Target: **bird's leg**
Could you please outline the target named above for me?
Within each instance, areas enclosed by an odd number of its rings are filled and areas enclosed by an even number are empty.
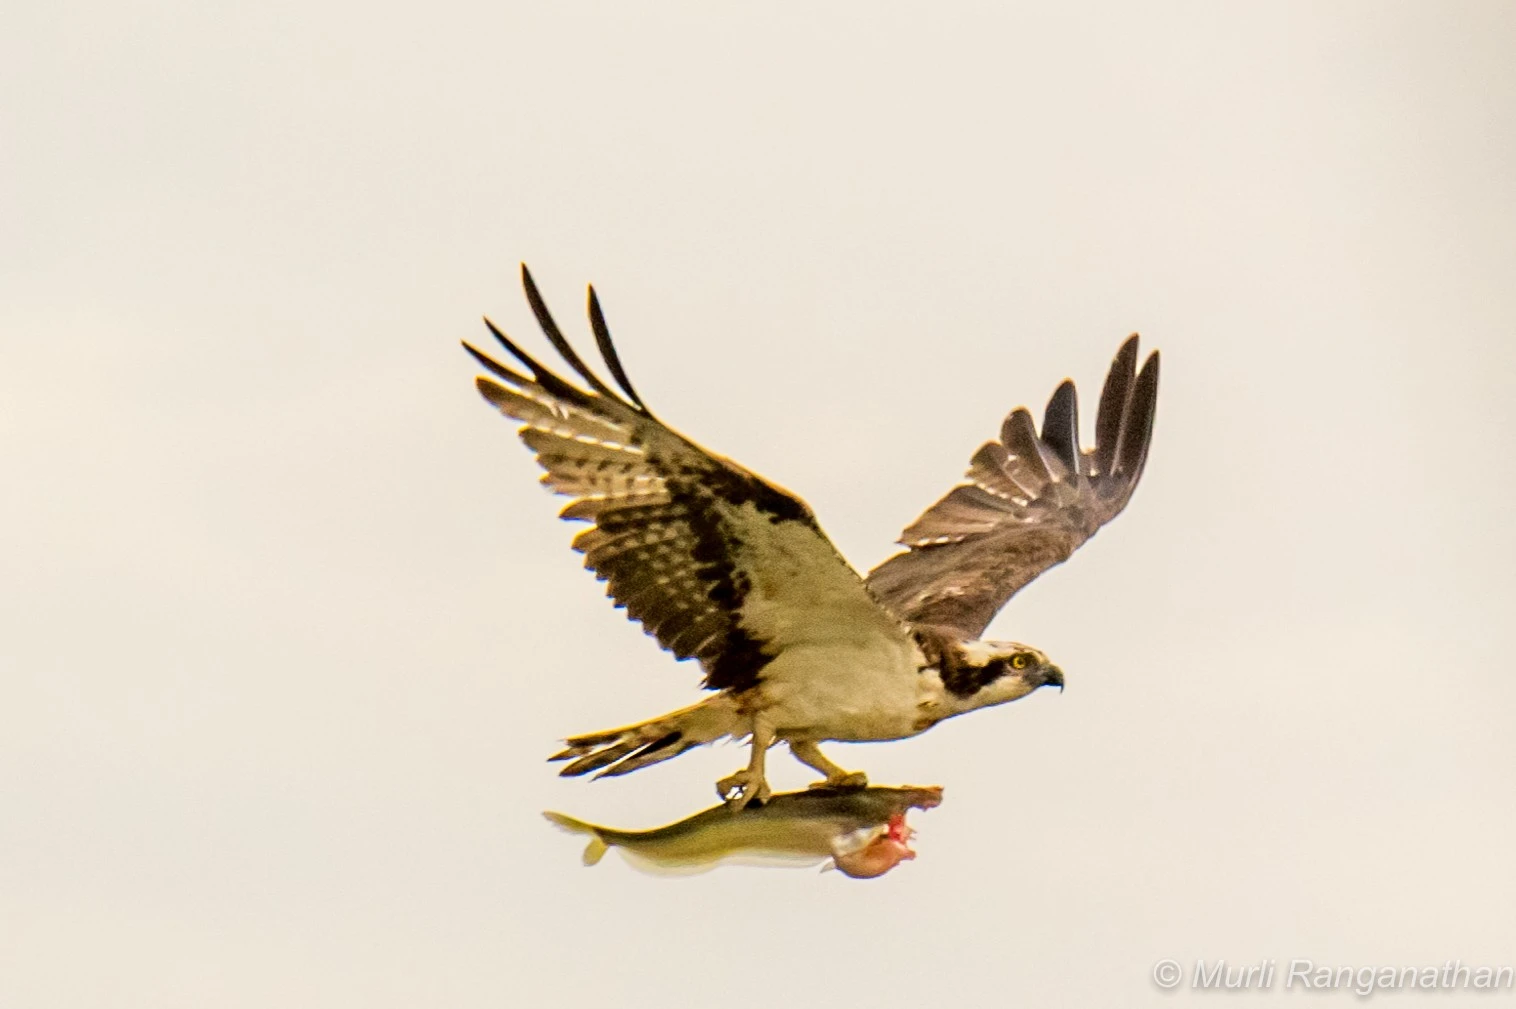
[[[718,781],[716,790],[734,813],[751,804],[763,804],[772,795],[765,776],[765,753],[774,741],[774,730],[761,715],[755,715],[752,722],[750,762],[746,768]]]
[[[832,787],[855,788],[867,787],[867,775],[862,772],[848,772],[831,761],[819,750],[819,746],[814,742],[803,742],[791,740],[790,745],[793,755],[804,764],[826,775],[826,780],[812,784],[811,788]]]

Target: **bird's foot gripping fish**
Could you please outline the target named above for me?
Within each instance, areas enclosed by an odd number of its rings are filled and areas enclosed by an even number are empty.
[[[914,833],[904,821],[911,808],[929,809],[941,804],[941,787],[816,788],[773,795],[762,806],[749,806],[734,814],[726,805],[714,807],[670,825],[648,831],[625,831],[589,824],[553,811],[544,814],[548,820],[570,832],[591,835],[583,857],[585,865],[595,865],[610,847],[619,847],[634,865],[650,871],[668,873],[701,873],[723,862],[816,864],[824,862],[853,878],[875,878],[916,855],[907,844]]]

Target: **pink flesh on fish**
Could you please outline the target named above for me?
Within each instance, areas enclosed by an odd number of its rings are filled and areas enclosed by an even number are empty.
[[[834,858],[835,866],[845,874],[854,878],[874,878],[884,874],[903,861],[915,859],[915,853],[906,844],[915,832],[906,826],[904,813],[897,813],[889,819],[886,832],[874,841],[858,851]]]

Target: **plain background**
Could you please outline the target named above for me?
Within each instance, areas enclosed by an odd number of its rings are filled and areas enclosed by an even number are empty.
[[[22,3],[7,10],[0,52],[0,335],[0,1006],[41,1007],[1153,1005],[1223,996],[1158,992],[1148,974],[1159,957],[1368,965],[1516,962],[1512,473],[1516,348],[1516,8],[1509,3],[939,4],[128,2]],[[529,261],[566,330],[588,347],[583,284],[594,281],[639,391],[675,426],[804,495],[852,562],[871,567],[1018,403],[1040,404],[1066,374],[1084,389],[1087,428],[1110,355],[1133,329],[1165,354],[1155,447],[1129,511],[1002,613],[992,634],[1039,645],[1067,670],[1070,685],[897,744],[833,749],[879,782],[943,783],[946,804],[916,819],[920,859],[873,883],[799,870],[728,868],[690,879],[646,878],[613,858],[591,871],[538,813],[548,807],[623,826],[653,826],[704,807],[745,752],[720,746],[615,782],[560,781],[543,761],[560,736],[644,718],[695,700],[698,669],[676,664],[602,599],[510,426],[478,401],[458,339],[485,339],[480,313],[542,350],[514,274]],[[775,785],[800,786],[815,775],[775,751]],[[1272,993],[1340,1006],[1352,994]]]

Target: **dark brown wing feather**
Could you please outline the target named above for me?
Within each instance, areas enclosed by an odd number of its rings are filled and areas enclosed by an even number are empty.
[[[1024,407],[1013,412],[1003,424],[1000,440],[986,443],[973,455],[965,484],[954,488],[903,532],[900,542],[908,548],[871,571],[866,582],[871,593],[902,620],[937,626],[971,639],[978,638],[993,617],[1015,593],[1048,568],[1063,561],[1126,506],[1145,464],[1153,430],[1160,359],[1155,350],[1137,372],[1138,337],[1134,335],[1124,342],[1111,367],[1097,410],[1095,447],[1079,449],[1077,399],[1072,381],[1062,382],[1048,403],[1040,435]]]
[[[524,423],[519,436],[538,456],[548,488],[572,498],[561,516],[593,524],[572,541],[615,601],[679,658],[697,658],[705,668],[707,688],[743,690],[755,685],[764,666],[785,646],[788,630],[810,621],[834,619],[838,627],[857,626],[861,613],[888,627],[896,626],[867,593],[860,578],[829,543],[804,502],[732,462],[702,449],[657,420],[634,391],[617,356],[593,289],[589,293],[589,312],[597,346],[620,392],[595,375],[564,338],[524,265],[521,274],[529,303],[549,341],[590,389],[581,389],[544,368],[487,320],[491,333],[531,375],[519,374],[465,343],[465,348],[495,377],[476,380],[480,393],[503,413]],[[744,619],[743,606],[759,596],[765,620]],[[783,572],[763,567],[769,556],[782,558]]]

